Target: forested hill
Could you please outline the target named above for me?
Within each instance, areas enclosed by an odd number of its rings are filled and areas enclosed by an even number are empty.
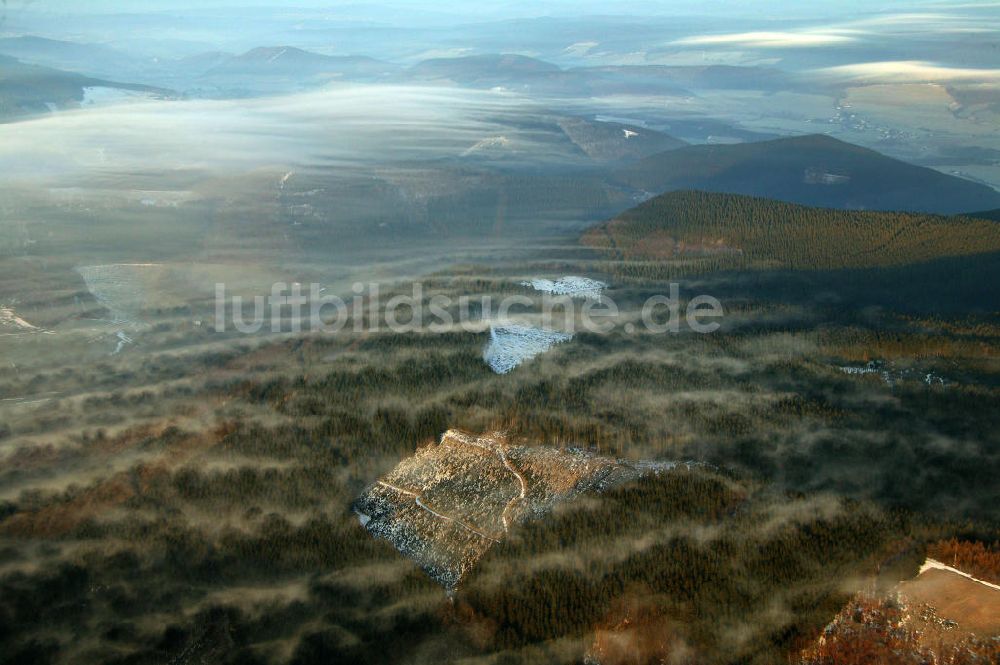
[[[1000,207],[1000,193],[988,186],[894,159],[873,151],[823,135],[811,135],[767,141],[730,145],[696,145],[656,154],[619,170],[614,177],[621,183],[656,194],[683,189],[694,189],[760,196],[807,205],[847,209],[904,210],[945,214],[955,214],[977,209],[986,210]]]
[[[898,212],[849,211],[807,207],[763,198],[696,191],[680,191],[661,195],[587,231],[581,240],[588,246],[610,250],[620,260],[710,259],[724,265],[751,268],[835,269],[893,266],[1000,251],[1000,225],[992,221],[967,217],[954,217]]]

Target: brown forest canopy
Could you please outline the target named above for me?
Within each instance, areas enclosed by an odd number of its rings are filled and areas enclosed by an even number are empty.
[[[991,220],[896,212],[850,211],[815,208],[747,196],[683,190],[658,196],[585,233],[583,243],[611,251],[618,259],[635,260],[694,259],[712,257],[735,266],[750,268],[836,269],[896,266],[936,259],[1000,251],[1000,226]]]

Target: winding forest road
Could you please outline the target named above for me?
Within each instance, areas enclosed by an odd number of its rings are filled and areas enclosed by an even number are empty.
[[[482,439],[469,436],[452,431],[446,435],[462,443],[496,454],[503,464],[518,480],[520,484],[520,495],[512,498],[506,505],[501,514],[501,519],[505,533],[509,531],[510,525],[508,513],[517,501],[526,498],[528,488],[526,479],[510,462],[506,455],[504,445],[491,438],[485,437],[492,445],[481,443]]]
[[[423,502],[420,494],[405,489],[384,481],[380,480],[377,483],[404,495],[412,497],[416,505],[422,509],[440,519],[454,523],[480,536],[496,542],[501,542],[496,537],[485,533],[457,519],[439,512],[435,510]]]
[[[509,519],[507,514],[517,501],[526,498],[527,490],[527,483],[524,477],[510,462],[503,447],[499,447],[496,452],[499,457],[507,469],[517,477],[521,487],[519,497],[515,497],[508,502],[503,511],[501,517],[505,532],[510,530]]]

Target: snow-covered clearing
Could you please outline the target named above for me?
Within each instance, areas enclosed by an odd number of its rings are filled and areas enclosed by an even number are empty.
[[[1000,591],[1000,585],[995,584],[976,578],[969,574],[962,571],[946,565],[936,560],[928,558],[920,569],[919,574],[923,574],[926,570],[936,569],[945,571],[962,576],[970,580],[986,586],[992,589]]]
[[[148,268],[157,267],[159,264],[113,264],[107,265],[87,266],[76,268],[94,299],[111,313],[113,323],[138,324],[139,313],[147,301],[147,294],[142,281],[143,274]]]
[[[576,276],[566,276],[556,280],[542,279],[534,279],[522,282],[522,286],[527,286],[539,291],[555,295],[568,295],[572,297],[588,299],[599,299],[607,287],[606,283],[589,278]]]
[[[0,328],[13,328],[21,332],[40,332],[42,331],[19,316],[12,307],[0,307]]]
[[[924,372],[912,367],[899,369],[891,362],[873,360],[862,366],[842,366],[838,368],[847,375],[861,376],[874,374],[879,376],[888,386],[894,386],[898,380],[918,380],[928,385],[948,385],[949,381],[943,377],[933,372]]]
[[[506,374],[521,364],[547,351],[556,344],[572,340],[571,334],[511,324],[499,326],[490,326],[490,340],[485,349],[483,358],[493,371],[499,374]]]
[[[511,140],[504,136],[497,136],[484,139],[478,142],[463,152],[461,155],[467,157],[482,152],[486,152],[500,150],[505,150],[511,146]]]

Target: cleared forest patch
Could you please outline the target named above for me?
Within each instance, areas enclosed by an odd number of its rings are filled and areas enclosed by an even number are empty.
[[[368,487],[353,506],[362,524],[372,535],[388,540],[403,554],[412,559],[440,584],[453,589],[491,546],[501,542],[515,524],[547,515],[558,505],[588,492],[601,492],[649,474],[673,469],[674,463],[636,463],[600,456],[584,450],[510,444],[500,432],[476,437],[453,429],[446,432],[438,444],[425,446]]]

